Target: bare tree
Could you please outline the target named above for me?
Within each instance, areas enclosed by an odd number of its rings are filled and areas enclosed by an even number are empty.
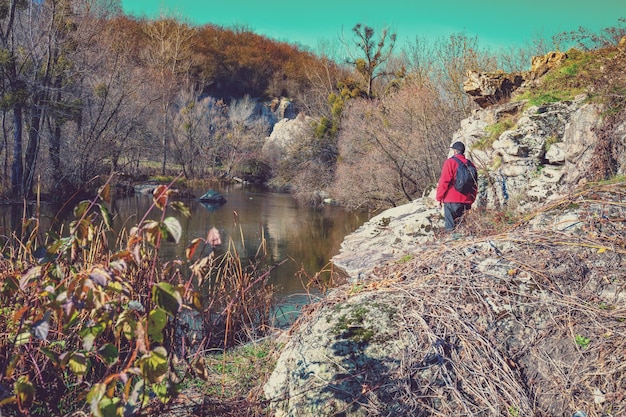
[[[38,167],[42,162],[40,154],[49,118],[59,116],[59,111],[66,103],[61,89],[71,82],[72,77],[78,70],[73,59],[84,46],[78,35],[87,9],[74,6],[78,3],[70,0],[52,0],[33,2],[12,0],[4,2],[0,15],[3,25],[0,36],[0,41],[7,55],[2,68],[2,76],[5,87],[3,92],[5,101],[11,103],[13,118],[13,143],[11,183],[11,193],[15,196],[27,196],[31,194]],[[49,148],[53,166],[53,174],[58,178],[60,164],[57,140],[61,130],[55,125]]]
[[[236,167],[244,168],[247,163],[260,157],[263,140],[267,136],[269,128],[266,120],[257,116],[256,112],[257,106],[257,100],[247,95],[243,97],[244,98],[232,100],[228,109],[228,116],[230,129],[228,133],[224,138],[222,150],[224,152],[222,160],[225,170],[228,175],[233,175]]]
[[[437,70],[437,57],[435,51],[435,45],[424,37],[416,36],[413,42],[407,44],[402,54],[405,60],[407,68],[412,77],[418,80],[426,82],[432,81]]]
[[[432,81],[445,92],[446,98],[452,105],[455,111],[461,111],[468,116],[474,104],[463,89],[463,84],[468,71],[492,72],[497,70],[497,61],[495,55],[480,48],[478,38],[471,38],[463,33],[458,33],[445,38],[441,38],[435,41],[435,55],[437,59],[436,71]]]
[[[140,140],[145,137],[146,121],[153,108],[154,94],[147,80],[131,67],[119,53],[110,49],[111,45],[104,41],[88,55],[91,71],[83,72],[77,90],[82,104],[79,117],[72,123],[68,124],[66,134],[73,130],[72,141],[64,141],[61,146],[65,147],[65,163],[68,179],[78,184],[105,171],[115,172],[136,166],[137,159],[144,155],[149,146],[143,144]],[[97,69],[91,65],[98,65]],[[73,148],[73,152],[66,151]]]
[[[226,124],[225,107],[214,99],[209,97],[200,100],[195,93],[189,91],[180,93],[177,101],[178,113],[174,120],[174,141],[177,152],[177,161],[182,167],[184,175],[188,178],[194,178],[207,172],[205,167],[211,167],[211,174],[215,175],[215,170],[218,160],[219,151],[218,146],[225,134]]]
[[[338,50],[339,45],[328,43],[319,44],[317,52],[319,64],[310,66],[305,69],[310,86],[306,94],[302,98],[302,104],[307,114],[320,116],[331,117],[331,110],[329,106],[328,99],[331,94],[337,93],[339,80],[347,78],[349,73],[348,69],[337,64],[340,60]]]
[[[559,33],[553,36],[553,42],[560,49],[567,49],[570,47],[576,47],[586,51],[613,46],[617,44],[626,34],[626,17],[621,16],[618,20],[616,25],[604,28],[599,31],[594,31],[582,26],[576,30]]]
[[[413,200],[437,181],[441,161],[445,157],[450,138],[457,127],[461,116],[453,114],[434,86],[415,80],[408,80],[398,90],[379,101],[355,100],[349,105],[343,120],[339,143],[340,154],[332,195],[351,208],[364,203],[373,208],[387,207]]]
[[[22,197],[24,193],[23,174],[23,110],[26,105],[27,92],[26,84],[20,71],[19,54],[20,47],[16,36],[18,20],[28,5],[27,1],[13,0],[3,0],[0,9],[0,43],[5,56],[2,67],[2,94],[5,101],[12,114],[13,136],[13,161],[11,165],[11,194]],[[6,153],[9,154],[7,135],[7,129],[3,129],[5,134]],[[3,118],[3,126],[5,126],[5,118]],[[8,162],[8,157],[4,160]]]
[[[155,70],[160,84],[161,120],[161,127],[160,131],[162,152],[162,162],[161,173],[165,174],[168,150],[168,125],[169,109],[175,93],[180,87],[178,83],[178,76],[188,74],[191,66],[191,40],[193,36],[193,29],[188,26],[173,19],[162,16],[159,20],[148,22],[144,28],[149,40],[145,53],[147,61]]]

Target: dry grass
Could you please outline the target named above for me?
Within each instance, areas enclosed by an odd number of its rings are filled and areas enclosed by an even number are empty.
[[[626,277],[624,273],[626,249],[626,188],[623,182],[614,184],[596,184],[509,226],[507,231],[485,225],[485,220],[473,215],[461,231],[473,230],[473,237],[426,248],[411,262],[386,266],[374,272],[380,281],[392,282],[392,288],[405,292],[412,301],[411,308],[403,309],[402,325],[416,342],[406,355],[396,376],[396,395],[393,401],[401,405],[404,415],[425,416],[570,416],[579,409],[591,417],[626,415]],[[576,211],[581,222],[573,233],[534,229],[529,225],[540,216],[543,223],[567,211]],[[380,415],[374,405],[370,415]],[[371,281],[370,289],[378,285]]]
[[[273,337],[264,339],[224,351],[216,350],[197,358],[182,383],[186,388],[171,403],[164,405],[155,401],[143,415],[171,417],[186,416],[258,417],[267,415],[267,402],[263,399],[262,386],[272,371],[279,351],[279,345]]]

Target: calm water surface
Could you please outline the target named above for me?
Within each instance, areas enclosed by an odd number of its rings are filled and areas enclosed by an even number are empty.
[[[370,216],[366,213],[349,212],[338,207],[328,206],[318,210],[298,206],[289,194],[272,192],[253,186],[228,184],[213,187],[224,196],[228,202],[219,206],[207,206],[194,199],[184,200],[191,210],[190,219],[169,210],[166,215],[178,218],[182,227],[182,237],[179,244],[165,243],[161,255],[165,259],[183,258],[189,242],[196,238],[205,238],[211,226],[218,229],[222,239],[222,247],[215,250],[218,254],[227,250],[229,242],[233,242],[245,262],[254,256],[264,237],[267,250],[266,262],[269,266],[287,261],[272,271],[270,282],[276,288],[276,302],[287,310],[296,309],[308,300],[301,280],[295,276],[302,268],[311,276],[327,266],[331,257],[337,254],[344,237],[362,225]],[[136,195],[130,197],[118,198],[113,201],[110,208],[114,216],[114,226],[118,230],[136,225],[148,210],[152,202],[151,196]],[[10,209],[3,209],[0,215],[0,228],[3,235],[13,222],[10,218]],[[207,190],[194,190],[194,195],[201,196]],[[161,214],[156,210],[148,217],[156,218]],[[240,238],[243,234],[244,244]]]

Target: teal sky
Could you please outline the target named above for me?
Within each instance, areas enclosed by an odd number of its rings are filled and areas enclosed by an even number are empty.
[[[294,2],[270,0],[121,0],[125,14],[141,17],[154,17],[163,12],[169,16],[174,16],[198,25],[210,23],[225,27],[246,25],[255,33],[280,41],[301,44],[315,50],[320,41],[333,41],[339,38],[342,32],[349,38],[351,28],[357,23],[363,23],[378,29],[388,27],[397,33],[399,43],[421,36],[436,38],[462,32],[471,37],[477,36],[482,46],[509,46],[523,43],[539,36],[547,38],[556,33],[573,30],[581,26],[594,30],[617,25],[620,17],[626,18],[626,0],[523,0],[512,2],[505,0],[411,0],[403,1],[369,0],[311,0],[307,2]]]

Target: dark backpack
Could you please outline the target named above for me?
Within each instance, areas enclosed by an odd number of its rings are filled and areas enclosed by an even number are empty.
[[[457,162],[458,166],[456,173],[455,178],[454,186],[456,190],[463,194],[468,194],[475,193],[477,189],[477,182],[478,176],[477,171],[474,165],[468,160],[468,162],[464,163],[459,159],[453,156],[452,158]]]

